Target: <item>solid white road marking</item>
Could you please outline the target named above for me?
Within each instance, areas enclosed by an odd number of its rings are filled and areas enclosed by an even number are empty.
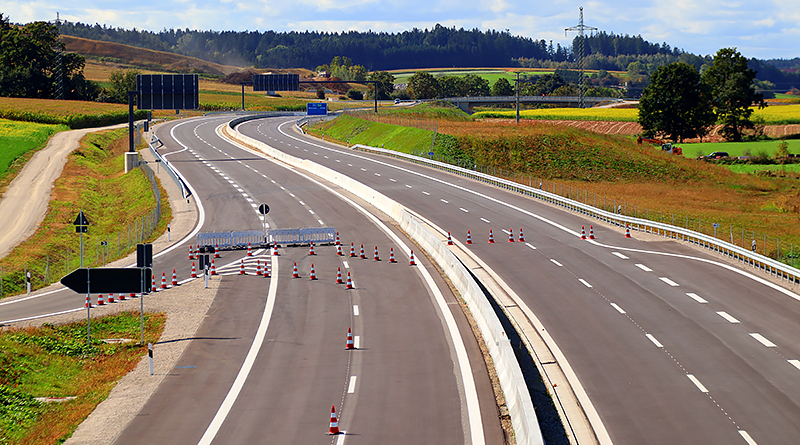
[[[353,335],[354,341],[354,347],[355,349],[359,349],[360,345],[360,336],[356,335],[354,337]]]
[[[704,393],[708,393],[708,391],[696,377],[691,374],[687,374],[687,376],[695,385],[700,391]]]
[[[646,334],[646,336],[650,341],[654,343],[655,346],[659,348],[663,348],[663,345],[651,334]]]
[[[554,259],[550,259],[550,261],[559,267],[563,267],[563,265]]]
[[[263,343],[272,314],[276,297],[278,281],[278,261],[271,259],[271,268],[274,278],[270,280],[267,300],[257,332],[245,359],[239,371],[233,384],[213,419],[197,445],[210,445],[226,418],[245,383]]]
[[[772,348],[777,347],[776,345],[766,338],[760,334],[758,333],[751,333],[748,335],[750,335],[755,339],[764,345],[764,346]]]
[[[353,312],[354,316],[359,316],[359,309],[358,305],[353,305]]]
[[[643,264],[636,263],[635,266],[646,272],[650,272],[653,270]]]
[[[685,294],[699,303],[704,304],[708,303],[707,302],[707,301],[701,297],[694,293],[687,293]]]
[[[800,369],[800,360],[794,359],[789,359],[788,362],[797,368]]]
[[[673,287],[677,287],[680,285],[666,277],[659,277],[660,280]]]
[[[738,430],[739,433],[748,444],[749,445],[757,445],[757,444],[748,433],[744,430]]]
[[[717,311],[716,313],[723,318],[729,322],[732,323],[737,324],[735,323],[740,323],[738,319],[735,318],[726,312],[724,311]]]
[[[622,314],[624,314],[626,313],[621,307],[616,304],[612,302],[612,303],[609,304],[615,309]]]
[[[612,254],[624,260],[626,260],[630,258],[626,256],[621,253],[617,252],[612,252]]]
[[[355,388],[357,377],[356,375],[352,375],[349,380],[348,391],[347,389],[348,394],[352,394],[355,392]]]
[[[337,437],[336,441],[336,445],[344,445],[347,434],[345,430],[340,430],[340,434]]]
[[[588,282],[583,279],[579,279],[579,281],[587,287],[590,288],[592,288],[592,285],[588,283]]]
[[[525,245],[534,250],[536,250],[536,247],[532,245],[531,244],[526,242]]]

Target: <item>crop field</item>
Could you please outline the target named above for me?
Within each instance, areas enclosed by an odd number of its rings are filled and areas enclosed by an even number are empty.
[[[67,130],[67,127],[60,125],[51,125],[26,122],[18,122],[0,119],[0,183],[1,185],[12,163],[29,151],[43,148],[50,136],[59,131]]]
[[[499,78],[505,78],[510,81],[516,77],[515,71],[523,72],[527,74],[534,74],[538,75],[553,74],[554,70],[544,69],[521,69],[513,71],[509,69],[501,69],[479,68],[474,69],[462,68],[455,68],[453,69],[428,69],[408,71],[407,70],[399,71],[389,71],[395,78],[395,84],[406,83],[410,77],[418,71],[426,71],[436,77],[447,75],[463,76],[467,74],[475,74],[489,81],[490,86],[494,84]]]
[[[540,120],[570,120],[593,121],[634,122],[638,121],[638,109],[606,108],[588,108],[584,109],[576,108],[550,108],[548,109],[525,110],[520,112],[520,117],[525,119]],[[477,119],[486,118],[499,118],[510,119],[515,117],[516,113],[513,109],[509,111],[484,111],[473,114],[473,117]]]
[[[96,127],[126,122],[128,118],[128,105],[81,101],[18,98],[0,97],[0,118],[21,121],[35,122],[49,124],[64,124],[74,129],[79,128]],[[144,112],[136,110],[136,118],[140,119],[145,116]]]
[[[695,158],[701,155],[707,155],[715,151],[723,151],[727,152],[732,156],[762,156],[773,157],[781,141],[770,141],[740,142],[692,143],[694,144],[679,144],[683,149],[683,153],[684,157]],[[793,154],[800,154],[800,139],[790,139],[785,141],[787,143],[789,152]]]
[[[781,125],[800,124],[800,104],[794,104],[790,105],[784,105],[768,106],[762,109],[755,109],[752,116],[763,118],[766,124]]]

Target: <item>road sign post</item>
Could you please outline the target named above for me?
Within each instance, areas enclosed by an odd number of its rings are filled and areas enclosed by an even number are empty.
[[[262,228],[264,232],[264,243],[266,244],[268,243],[267,230],[266,214],[268,214],[270,209],[268,205],[266,203],[262,203],[259,207],[258,209],[260,214],[263,215],[262,220]]]
[[[143,305],[145,292],[145,284],[149,276],[148,271],[152,270],[153,257],[152,252],[152,244],[137,244],[137,267],[140,271],[140,322],[141,344],[144,344],[144,328],[143,315],[144,309]]]
[[[76,229],[76,232],[80,234],[80,267],[83,268],[84,266],[84,250],[83,233],[89,232],[88,231],[89,220],[85,216],[81,209],[74,222],[73,223]]]

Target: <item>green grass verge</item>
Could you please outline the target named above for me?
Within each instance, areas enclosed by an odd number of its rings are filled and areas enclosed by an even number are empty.
[[[800,173],[800,164],[775,164],[771,165],[753,164],[732,164],[723,166],[736,173],[742,173],[757,174],[760,172],[777,172]]]
[[[64,125],[52,125],[22,122],[0,119],[0,185],[9,173],[9,169],[16,160],[18,165],[11,169],[12,173],[18,171],[34,153],[45,146],[48,139],[54,134],[69,129]],[[24,156],[27,152],[31,152],[29,156]]]
[[[136,223],[155,208],[152,186],[140,168],[124,174],[124,153],[127,148],[127,128],[87,134],[81,142],[81,146],[69,155],[62,175],[55,181],[48,212],[36,232],[1,260],[3,297],[24,291],[25,286],[24,273],[26,269],[32,274],[32,287],[36,289],[48,285],[79,266],[80,254],[79,238],[71,223],[81,208],[91,223],[88,234],[84,234],[85,252],[85,265],[92,267],[102,265],[102,250],[98,253],[97,245],[101,241],[108,241],[106,263],[126,255],[135,249],[135,238],[130,239],[129,234],[142,230]],[[167,195],[162,189],[161,196],[162,217],[152,237],[157,236],[166,226],[171,217]]]
[[[87,343],[86,321],[56,326],[45,324],[42,328],[13,329],[0,332],[0,443],[20,443],[45,444],[60,443],[67,438],[98,404],[107,397],[117,380],[129,372],[146,352],[146,347],[138,346],[140,324],[138,313],[125,312],[119,314],[93,319],[91,323],[92,343]],[[156,342],[163,329],[165,318],[162,314],[145,314],[145,341]],[[37,401],[36,397],[77,397],[73,400],[60,403],[45,403]],[[101,340],[110,338],[132,338],[134,342],[110,344]]]
[[[310,130],[311,134],[345,143],[349,141],[350,145],[361,144],[381,147],[407,153],[430,149],[434,132],[415,128],[371,122],[345,115],[336,119],[331,123],[313,126]]]
[[[762,156],[773,157],[780,143],[787,142],[789,152],[795,154],[800,154],[800,139],[790,139],[783,141],[774,140],[747,142],[727,142],[705,143],[680,144],[683,150],[683,157],[695,158],[701,155],[707,155],[716,151],[723,151],[727,152],[732,156]]]

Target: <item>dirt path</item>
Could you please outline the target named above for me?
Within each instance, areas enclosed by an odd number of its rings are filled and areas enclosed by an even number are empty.
[[[54,182],[60,175],[66,162],[67,155],[78,147],[80,139],[88,133],[107,129],[122,128],[128,124],[121,124],[116,126],[65,131],[58,133],[51,137],[45,148],[36,153],[12,182],[0,200],[0,215],[5,215],[0,220],[0,259],[9,253],[13,248],[33,234],[46,214]]]

